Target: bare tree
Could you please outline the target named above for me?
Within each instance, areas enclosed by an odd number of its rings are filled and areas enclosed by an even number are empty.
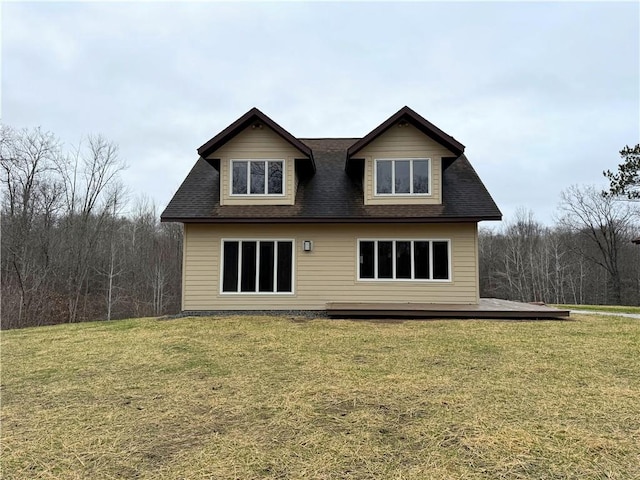
[[[48,274],[52,267],[50,260],[51,236],[55,215],[59,211],[62,190],[60,183],[53,175],[60,151],[58,140],[50,133],[37,129],[18,131],[4,125],[0,129],[0,166],[2,174],[1,183],[3,188],[2,247],[3,267],[2,278],[4,322],[21,324],[27,319],[37,318],[42,313],[45,299],[45,285],[50,279]],[[17,305],[11,305],[11,299],[17,299]],[[18,295],[11,295],[12,289],[16,289]]]
[[[80,315],[79,309],[81,297],[84,299],[83,310],[85,318],[89,290],[88,275],[92,265],[92,257],[96,243],[105,230],[105,222],[113,208],[118,205],[122,189],[117,175],[125,168],[125,164],[118,158],[116,145],[100,136],[89,136],[86,143],[79,146],[74,154],[59,164],[59,171],[64,182],[65,200],[64,233],[68,249],[64,265],[67,271],[66,282],[68,321],[73,322],[78,320]]]
[[[509,297],[522,301],[542,301],[550,295],[548,272],[549,256],[543,241],[547,234],[545,227],[534,219],[533,212],[522,209],[518,209],[514,220],[505,224],[502,235],[502,257],[498,264],[496,273],[503,284],[503,290],[509,292]]]
[[[148,202],[133,214],[128,214],[128,199],[120,181],[124,163],[119,159],[116,145],[99,136],[90,136],[69,154],[53,134],[37,129],[19,131],[3,125],[0,129],[0,216],[2,237],[0,259],[2,329],[44,324],[172,313],[180,309],[182,229],[180,225],[159,223],[155,207]]]
[[[575,242],[575,247],[583,257],[599,266],[608,274],[611,287],[611,301],[617,304],[621,304],[622,294],[621,263],[620,253],[624,243],[629,241],[631,228],[636,217],[636,212],[625,202],[617,201],[613,198],[603,195],[592,186],[583,187],[573,186],[563,192],[561,196],[559,224],[578,236],[581,241]]]
[[[178,308],[179,303],[182,233],[181,226],[170,224],[159,224],[157,220],[158,214],[155,205],[142,196],[138,200],[131,218],[130,244],[132,249],[132,259],[130,283],[132,287],[132,292],[135,296],[135,311],[140,315],[158,315],[166,311],[169,306],[173,309]]]
[[[126,223],[121,217],[126,199],[126,195],[116,193],[109,216],[105,221],[104,233],[98,237],[98,244],[96,247],[96,262],[95,271],[107,280],[106,293],[106,309],[107,307],[106,319],[110,320],[112,317],[113,308],[118,299],[116,293],[118,290],[116,283],[118,279],[126,273],[127,255],[127,250],[123,233]],[[118,183],[117,188],[121,187]]]

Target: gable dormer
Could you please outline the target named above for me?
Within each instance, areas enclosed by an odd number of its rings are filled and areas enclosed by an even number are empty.
[[[395,114],[348,149],[346,167],[348,171],[361,170],[355,173],[363,176],[364,205],[419,204],[442,204],[442,175],[444,158],[460,156],[465,150],[463,145],[409,108],[404,107]]]
[[[301,177],[315,173],[315,165],[311,149],[277,124],[255,107],[199,148],[197,153],[219,170],[220,188],[220,205],[294,205],[297,186]]]

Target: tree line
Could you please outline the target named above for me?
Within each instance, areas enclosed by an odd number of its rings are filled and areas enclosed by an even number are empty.
[[[521,210],[497,230],[481,229],[479,239],[480,294],[484,297],[493,297],[528,302],[542,302],[546,303],[640,305],[640,246],[632,242],[640,237],[640,211],[636,202],[640,197],[640,144],[632,148],[627,146],[619,152],[623,160],[616,171],[607,170],[602,172],[609,182],[609,190],[601,191],[592,186],[573,186],[562,192],[554,226],[546,226],[536,220],[532,211]]]
[[[138,316],[160,315],[180,310],[181,249],[182,235],[180,224],[159,224],[156,208],[143,198],[131,202],[120,178],[127,165],[119,158],[117,145],[100,136],[89,136],[77,146],[66,148],[53,134],[37,129],[16,130],[3,125],[0,130],[1,216],[2,243],[0,267],[2,328],[9,328]]]
[[[592,225],[588,226],[576,225],[578,217],[566,218],[552,226],[547,226],[536,220],[532,212],[521,210],[498,230],[481,229],[479,234],[480,284],[481,297],[492,297],[525,302],[538,302],[556,304],[593,304],[640,305],[640,246],[632,243],[638,229],[631,224],[617,223]]]
[[[1,310],[1,327],[11,328],[92,320],[161,315],[179,312],[181,292],[182,225],[161,223],[155,206],[141,198],[132,200],[123,186],[122,175],[126,168],[115,144],[100,136],[89,136],[77,146],[65,147],[55,135],[37,128],[17,130],[7,126],[0,126],[1,242],[0,254]],[[623,161],[616,172],[603,172],[610,182],[610,191],[601,192],[592,187],[572,187],[563,192],[555,224],[548,227],[536,220],[533,213],[522,210],[497,229],[481,228],[479,237],[480,296],[531,302],[588,304],[640,304],[640,246],[630,242],[639,235],[637,200],[640,196],[640,149],[639,145],[620,151]]]

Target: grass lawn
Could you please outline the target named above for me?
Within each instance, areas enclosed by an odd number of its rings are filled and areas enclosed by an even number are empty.
[[[571,321],[508,322],[504,321],[421,321],[385,322],[310,320],[287,318],[190,318],[171,320],[141,319],[7,331],[2,333],[1,438],[2,479],[255,479],[382,479],[640,479],[640,320],[583,315]]]
[[[582,305],[560,304],[558,305],[554,305],[555,307],[563,309],[577,310],[590,311],[597,311],[615,313],[619,313],[640,314],[640,307],[636,306],[628,306],[606,305]]]

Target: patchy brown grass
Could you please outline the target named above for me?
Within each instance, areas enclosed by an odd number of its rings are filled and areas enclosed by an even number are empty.
[[[189,318],[166,321],[143,319],[18,330],[2,332],[2,479],[205,479],[303,478],[324,479],[531,479],[640,478],[640,321],[617,317],[576,316],[574,321],[507,322],[477,321],[410,321],[389,323],[263,318]]]

